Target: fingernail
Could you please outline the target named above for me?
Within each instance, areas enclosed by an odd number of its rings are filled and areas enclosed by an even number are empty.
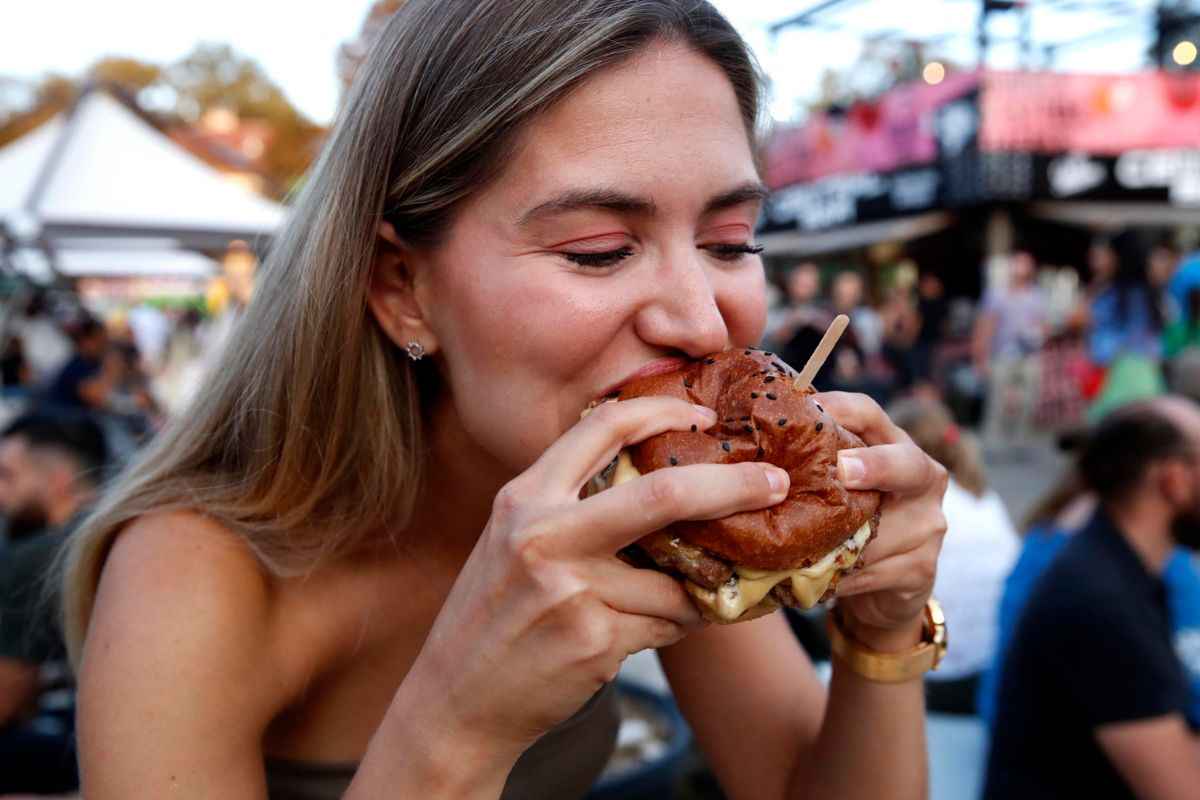
[[[715,411],[705,406],[697,404],[693,404],[695,409],[713,422],[717,420],[717,415]]]
[[[784,471],[776,467],[767,467],[764,470],[768,484],[773,496],[779,496],[784,494],[788,487],[790,480],[789,475]]]
[[[838,455],[839,478],[843,484],[852,485],[860,483],[866,477],[866,470],[864,462],[858,457],[847,451],[842,451]]]

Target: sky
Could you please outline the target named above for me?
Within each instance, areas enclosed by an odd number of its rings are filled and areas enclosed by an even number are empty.
[[[339,90],[334,61],[338,44],[355,36],[371,0],[341,0],[312,4],[280,0],[207,0],[187,3],[169,0],[73,0],[55,3],[8,0],[0,14],[0,76],[34,79],[52,71],[76,76],[98,58],[108,55],[129,56],[156,63],[167,63],[188,54],[198,42],[224,42],[258,61],[295,104],[314,121],[327,124],[335,113]],[[892,30],[923,38],[950,31],[955,35],[939,44],[942,54],[961,63],[973,63],[977,0],[844,0],[840,11],[827,17],[832,23],[847,26],[842,30],[791,29],[772,39],[766,26],[815,5],[817,0],[713,0],[748,40],[772,82],[772,113],[778,119],[791,119],[803,102],[815,97],[824,68],[847,69],[859,56],[863,31]],[[1142,64],[1146,45],[1144,25],[1125,24],[1122,33],[1089,46],[1060,51],[1056,68],[1084,71],[1129,71]],[[1032,27],[1039,42],[1063,41],[1112,28],[1120,20],[1091,13],[1067,13],[1036,3]],[[1000,18],[991,25],[996,41],[992,64],[1011,67],[1018,60],[1015,44],[1000,41],[1017,35],[1015,20]],[[1127,0],[1131,5],[1150,6],[1155,0]]]

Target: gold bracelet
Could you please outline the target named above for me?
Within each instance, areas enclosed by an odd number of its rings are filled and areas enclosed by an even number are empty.
[[[876,651],[857,641],[843,626],[836,605],[828,615],[828,630],[832,653],[850,670],[868,680],[885,683],[899,683],[918,679],[927,672],[936,669],[946,652],[948,645],[945,617],[939,604],[931,597],[927,602],[924,613],[923,641],[911,649],[897,653],[887,653]]]

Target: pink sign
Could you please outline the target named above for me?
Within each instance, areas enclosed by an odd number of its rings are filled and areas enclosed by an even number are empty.
[[[988,72],[982,94],[982,127],[979,146],[984,150],[1060,153],[1077,152],[1114,155],[1131,150],[1170,148],[1200,148],[1200,73],[1149,72],[1127,75],[1087,75],[1052,73]]]
[[[766,161],[767,184],[772,188],[810,182],[830,175],[887,172],[904,167],[932,163],[938,156],[935,113],[938,108],[968,93],[979,84],[976,73],[958,73],[947,77],[942,83],[932,86],[921,83],[906,84],[890,91],[876,101],[856,104],[845,115],[815,114],[805,125],[777,132],[768,146]]]

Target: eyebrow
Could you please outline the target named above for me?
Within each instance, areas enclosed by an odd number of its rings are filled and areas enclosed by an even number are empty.
[[[518,224],[524,226],[538,219],[574,211],[593,209],[646,216],[653,216],[658,209],[652,200],[609,189],[580,189],[567,191],[536,206],[522,215]],[[763,201],[769,194],[767,187],[759,182],[749,182],[712,198],[706,203],[703,211],[705,215],[753,201]]]

